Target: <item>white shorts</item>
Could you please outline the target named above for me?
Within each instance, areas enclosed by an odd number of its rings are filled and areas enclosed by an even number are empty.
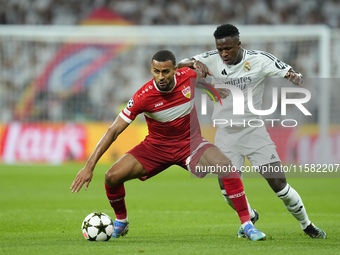
[[[250,162],[253,166],[259,166],[281,161],[276,150],[276,147],[274,143],[271,139],[269,134],[264,126],[256,128],[248,127],[243,129],[239,132],[234,132],[230,133],[226,128],[218,128],[216,133],[215,140],[215,144],[231,161],[234,166],[239,170],[243,166],[245,161],[246,156]]]

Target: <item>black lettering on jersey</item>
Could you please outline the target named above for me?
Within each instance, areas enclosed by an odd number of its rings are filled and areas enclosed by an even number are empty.
[[[206,58],[212,55],[218,54],[217,50],[211,50],[213,51],[209,51],[202,54],[201,55],[202,58]]]
[[[247,88],[247,84],[251,82],[252,80],[251,76],[247,76],[245,77],[235,78],[227,79],[223,82],[226,84],[236,86],[242,90],[245,90]]]
[[[246,84],[241,84],[236,86],[242,90],[245,90],[246,88]]]

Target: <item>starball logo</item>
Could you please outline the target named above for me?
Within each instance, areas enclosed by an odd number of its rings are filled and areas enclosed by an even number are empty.
[[[276,111],[278,104],[278,88],[272,88],[272,106],[266,110],[255,109],[253,102],[253,88],[251,87],[246,88],[242,91],[238,86],[227,84],[215,84],[215,89],[221,88],[227,89],[229,94],[226,101],[232,94],[232,105],[224,107],[232,107],[232,114],[238,122],[232,119],[213,119],[213,126],[215,127],[221,125],[251,127],[259,127],[264,126],[265,122],[270,123],[272,127],[276,123],[280,122],[283,127],[295,127],[299,123],[294,119],[262,119],[256,118],[252,119],[246,118],[242,119],[241,115],[245,115],[245,105],[247,105],[249,110],[254,116],[264,116],[272,114]],[[281,87],[281,96],[280,100],[281,104],[281,116],[287,116],[287,105],[294,105],[306,116],[310,116],[312,115],[303,104],[307,103],[311,98],[311,94],[309,90],[299,87]],[[201,115],[206,115],[207,111],[207,102],[202,95]],[[288,93],[300,94],[304,96],[303,98],[287,98]],[[219,96],[214,88],[214,92],[218,97],[222,107],[222,103]],[[212,95],[207,92],[213,99],[216,107],[216,102],[213,95]],[[247,103],[245,103],[245,95],[247,98]],[[209,86],[211,90],[213,86]],[[246,94],[242,92],[246,90]]]

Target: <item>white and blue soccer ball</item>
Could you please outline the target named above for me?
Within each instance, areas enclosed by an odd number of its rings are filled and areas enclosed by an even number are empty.
[[[81,227],[84,238],[90,241],[108,241],[111,237],[112,236],[114,227],[113,228],[113,223],[110,217],[104,213],[100,212],[95,212],[86,216],[84,220],[83,219],[82,227]]]

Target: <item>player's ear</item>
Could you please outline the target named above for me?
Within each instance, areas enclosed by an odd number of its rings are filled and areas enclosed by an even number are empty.
[[[174,72],[177,72],[178,68],[178,66],[174,66]]]
[[[238,46],[240,49],[241,45],[241,41],[238,42]]]
[[[155,60],[152,60],[151,65],[151,73],[153,73],[154,66]]]

